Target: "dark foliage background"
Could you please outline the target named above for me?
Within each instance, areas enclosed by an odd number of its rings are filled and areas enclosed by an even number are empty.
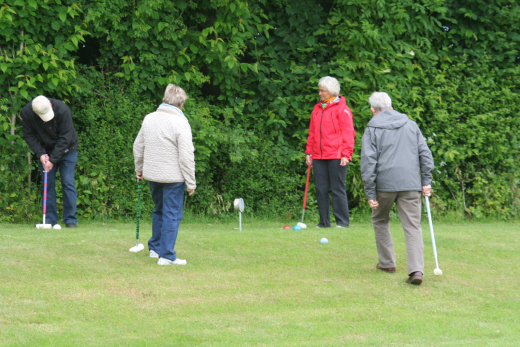
[[[303,152],[311,109],[317,100],[317,81],[326,74],[337,78],[354,116],[357,144],[347,180],[349,202],[354,214],[367,211],[359,169],[359,140],[371,115],[366,100],[374,90],[389,92],[396,108],[418,122],[433,152],[437,167],[433,179],[435,213],[459,211],[474,219],[493,215],[505,219],[519,217],[519,82],[520,5],[515,0],[348,0],[326,1],[302,0],[205,0],[199,1],[127,0],[0,0],[0,148],[0,221],[34,221],[40,219],[39,179],[34,158],[21,138],[20,107],[39,94],[64,99],[72,109],[81,144],[77,171],[78,211],[83,218],[121,218],[135,215],[136,187],[133,171],[132,144],[144,116],[158,106],[167,83],[182,85],[190,97],[184,110],[192,125],[196,150],[198,193],[185,200],[186,207],[196,213],[225,216],[231,213],[233,198],[245,198],[246,212],[276,216],[300,216],[306,172]],[[311,184],[308,219],[315,219],[313,188]],[[153,208],[145,188],[144,210]]]

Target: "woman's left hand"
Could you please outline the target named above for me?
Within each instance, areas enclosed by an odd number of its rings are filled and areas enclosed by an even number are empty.
[[[306,163],[308,166],[312,166],[312,162],[313,160],[311,155],[306,155]]]
[[[349,162],[349,160],[347,158],[343,157],[341,159],[340,166],[346,166]]]

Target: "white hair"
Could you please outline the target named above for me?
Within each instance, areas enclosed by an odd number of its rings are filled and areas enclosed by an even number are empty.
[[[384,92],[374,92],[369,98],[369,103],[371,107],[375,109],[375,111],[381,112],[391,108],[392,106],[392,101],[388,94]]]
[[[163,100],[164,103],[178,107],[181,107],[184,102],[186,101],[187,97],[187,96],[185,92],[182,88],[177,86],[173,84],[169,84],[166,88]]]
[[[340,85],[337,79],[333,77],[327,76],[320,79],[318,85],[319,87],[323,87],[327,88],[328,92],[334,96],[335,96],[339,95],[340,91]]]

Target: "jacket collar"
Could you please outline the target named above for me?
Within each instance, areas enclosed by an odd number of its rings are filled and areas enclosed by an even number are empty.
[[[184,116],[184,115],[181,110],[181,112],[175,107],[163,106],[159,106],[156,111],[158,112],[162,112],[171,114]]]
[[[336,105],[343,104],[347,105],[346,104],[345,98],[340,95],[339,95],[325,107],[325,109],[322,108],[321,104],[321,100],[314,106],[317,107],[321,110],[326,110]]]

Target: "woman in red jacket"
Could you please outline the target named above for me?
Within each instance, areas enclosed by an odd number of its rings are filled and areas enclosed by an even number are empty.
[[[330,204],[329,189],[332,193],[332,202],[333,212],[336,219],[336,228],[349,227],[349,213],[345,182],[348,170],[348,165],[352,159],[355,137],[352,114],[343,97],[339,95],[340,89],[339,83],[335,78],[327,76],[320,79],[318,84],[320,100],[315,106],[311,116],[308,139],[306,149],[306,162],[313,167],[314,181],[316,188],[318,206],[320,221],[317,227],[322,228],[330,227]]]

